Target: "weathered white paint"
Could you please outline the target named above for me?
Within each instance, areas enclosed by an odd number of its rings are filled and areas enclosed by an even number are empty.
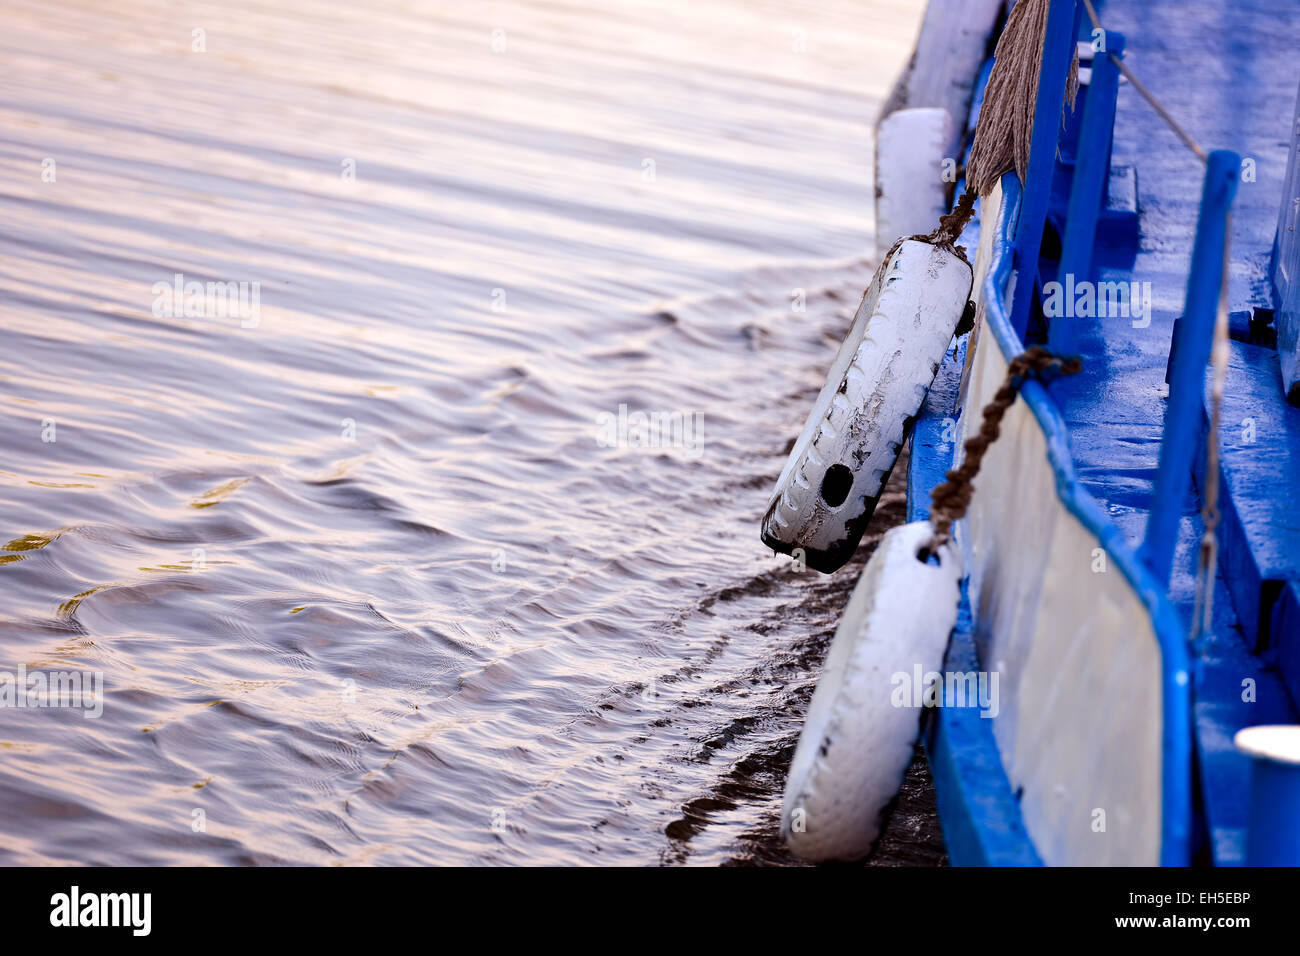
[[[1119,569],[1097,563],[1102,544],[1069,512],[1059,498],[1043,432],[1028,405],[1019,400],[1006,412],[1000,436],[985,455],[968,516],[956,529],[970,575],[969,590],[982,666],[998,672],[1002,707],[993,727],[1011,787],[1023,791],[1020,804],[1025,824],[1043,861],[1052,865],[1159,865],[1161,844],[1162,710],[1161,654],[1149,613]],[[1004,380],[1007,362],[994,336],[979,326],[970,348],[969,376],[959,429],[963,440],[979,428],[981,410]],[[996,229],[983,229],[976,265],[977,300],[983,317],[982,292]],[[1000,186],[983,200],[983,222],[998,222],[1002,199]]]
[[[938,226],[940,217],[948,212],[948,188],[955,180],[955,165],[951,167],[954,175],[945,181],[944,159],[949,157],[949,143],[953,135],[953,122],[947,111],[939,108],[902,109],[885,118],[878,127],[876,143],[876,232],[877,254],[882,259],[898,238],[931,233]]]
[[[970,105],[974,86],[986,53],[988,42],[1004,0],[929,0],[913,61],[906,78],[902,107],[940,107],[962,123],[954,129],[947,148],[956,156],[958,144],[955,138],[961,133]]]
[[[1256,725],[1239,730],[1234,737],[1234,743],[1239,750],[1253,757],[1272,761],[1281,764],[1300,765],[1300,725]]]
[[[794,853],[808,860],[856,859],[865,855],[879,834],[881,813],[897,793],[911,759],[922,713],[908,694],[900,703],[895,676],[940,671],[959,605],[960,558],[951,546],[940,551],[938,565],[919,561],[916,554],[930,539],[932,530],[927,521],[892,528],[881,541],[858,582],[835,635],[799,741],[788,778],[782,814],[782,835]]]
[[[860,520],[878,496],[904,442],[906,422],[917,413],[967,303],[971,288],[971,266],[953,253],[922,241],[905,240],[877,270],[804,428],[781,475],[763,523],[764,540],[787,551],[803,548],[810,566],[819,567],[812,554],[832,551],[852,536],[849,525]],[[852,488],[843,503],[832,507],[820,496],[826,471],[839,462],[853,472]]]

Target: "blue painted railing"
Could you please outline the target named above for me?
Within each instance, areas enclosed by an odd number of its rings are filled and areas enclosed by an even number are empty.
[[[1080,11],[1076,0],[1050,0],[1028,162],[1027,182],[1043,186],[1026,192],[1016,231],[1014,284],[1010,290],[1012,324],[1018,336],[1024,339],[1034,287],[1038,276],[1039,257],[1050,197],[1050,187],[1055,166],[1070,65],[1073,61]]]
[[[1185,306],[1173,348],[1170,385],[1157,478],[1140,557],[1164,587],[1168,584],[1181,519],[1201,436],[1204,381],[1224,274],[1227,222],[1240,168],[1239,154],[1215,150],[1208,158]],[[1030,151],[1027,183],[1016,231],[1013,269],[1009,286],[1011,326],[1020,340],[1024,342],[1034,286],[1039,276],[1039,258],[1060,137],[1060,115],[1082,6],[1074,0],[1050,0]],[[1094,58],[1064,228],[1058,276],[1084,282],[1092,279],[1093,251],[1106,188],[1119,78],[1117,62],[1124,53],[1125,37],[1112,31],[1099,34],[1103,47]],[[1049,323],[1048,343],[1059,354],[1073,354],[1077,339],[1077,319],[1062,314]]]
[[[1094,247],[1110,169],[1110,158],[1119,83],[1119,71],[1114,58],[1123,56],[1125,37],[1117,32],[1105,32],[1100,39],[1103,45],[1094,58],[1082,117],[1078,156],[1067,211],[1058,281],[1072,275],[1077,282],[1091,281]],[[1058,354],[1069,355],[1076,351],[1077,319],[1064,316],[1057,316],[1049,325],[1049,347]]]
[[[1208,156],[1183,318],[1178,327],[1170,373],[1170,392],[1166,411],[1159,465],[1141,556],[1161,583],[1167,586],[1195,458],[1199,448],[1204,410],[1204,385],[1223,280],[1228,217],[1242,163],[1239,154],[1218,150]]]
[[[1065,422],[1048,390],[1030,381],[1021,392],[1047,437],[1060,500],[1095,535],[1148,607],[1162,653],[1163,736],[1162,863],[1176,865],[1190,863],[1193,789],[1190,658],[1186,626],[1167,595],[1173,556],[1202,430],[1205,376],[1224,276],[1229,214],[1241,166],[1238,154],[1218,150],[1208,155],[1185,306],[1172,356],[1170,396],[1166,412],[1157,477],[1144,541],[1136,553],[1075,478]],[[1078,26],[1076,0],[1050,0],[1028,173],[1014,234],[1008,228],[1002,237],[1012,245],[1011,263],[996,261],[987,282],[988,325],[1008,359],[1024,346],[1060,139],[1059,112]],[[1059,276],[1091,281],[1097,226],[1105,197],[1118,87],[1118,64],[1126,43],[1120,34],[1102,33],[1104,47],[1094,59],[1063,230]],[[1074,352],[1079,319],[1058,315],[1048,326],[1048,344],[1065,354]],[[1013,174],[1004,177],[1004,195],[1011,206],[1020,185]]]

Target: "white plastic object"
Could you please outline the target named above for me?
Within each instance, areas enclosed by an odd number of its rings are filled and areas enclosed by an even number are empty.
[[[883,538],[854,591],[829,650],[823,674],[814,693],[787,780],[781,822],[782,837],[793,852],[809,861],[854,860],[866,855],[879,835],[882,813],[901,787],[919,733],[921,713],[911,693],[895,693],[902,682],[914,680],[914,674],[940,673],[959,607],[960,557],[955,547],[945,546],[927,563],[917,553],[930,541],[932,529],[927,521],[892,528]]]
[[[1234,737],[1234,743],[1239,750],[1253,758],[1269,760],[1281,764],[1300,765],[1300,725],[1254,725],[1239,730]]]
[[[971,265],[952,252],[920,240],[905,240],[882,263],[864,297],[823,388],[781,474],[762,523],[762,540],[775,551],[796,554],[810,567],[827,574],[841,567],[853,554],[967,304],[972,282]]]
[[[899,110],[886,116],[878,125],[876,143],[876,252],[882,258],[898,238],[929,234],[938,225],[940,217],[948,212],[948,194],[956,182],[957,160],[950,152],[954,133],[954,123],[945,108],[930,107]]]

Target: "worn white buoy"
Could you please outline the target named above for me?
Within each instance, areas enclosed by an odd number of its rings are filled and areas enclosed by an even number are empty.
[[[777,552],[798,553],[808,567],[828,573],[840,568],[853,554],[895,462],[912,419],[916,416],[967,305],[972,285],[972,267],[948,247],[910,238],[900,242],[878,269],[833,364],[827,380],[781,474],[762,524],[762,540]]]
[[[964,443],[961,463],[931,494],[930,520],[896,527],[885,534],[857,584],[830,648],[823,676],[814,695],[789,773],[782,816],[782,835],[795,853],[810,860],[855,859],[867,854],[879,833],[881,815],[903,780],[919,730],[919,707],[929,696],[916,683],[940,673],[960,603],[961,557],[951,538],[953,525],[965,515],[984,455],[1000,433],[1000,423],[1025,380],[1079,372],[1082,363],[1076,358],[1062,358],[1034,345],[1008,363],[1005,381],[982,410],[977,432]]]
[[[917,557],[935,532],[929,522],[915,522],[887,531],[859,580],[833,640],[799,740],[786,785],[781,826],[782,837],[795,854],[810,861],[855,860],[867,854],[879,834],[882,812],[900,789],[919,731],[921,713],[910,695],[894,694],[898,678],[941,671],[947,644],[957,618],[961,572],[959,554],[953,545],[944,545],[928,563]]]

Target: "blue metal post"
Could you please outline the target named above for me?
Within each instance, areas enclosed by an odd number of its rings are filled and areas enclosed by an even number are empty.
[[[1122,34],[1108,31],[1105,35],[1106,52],[1098,51],[1094,58],[1082,120],[1078,157],[1069,200],[1058,280],[1065,284],[1070,275],[1076,283],[1091,281],[1092,261],[1097,225],[1101,212],[1109,170],[1110,147],[1116,110],[1119,72],[1113,58],[1122,55],[1125,41]],[[1049,317],[1049,347],[1058,354],[1073,354],[1076,350],[1078,317],[1067,315]]]
[[[1204,378],[1211,347],[1223,273],[1227,217],[1236,188],[1241,162],[1238,153],[1220,150],[1209,153],[1182,320],[1179,325],[1170,377],[1170,386],[1154,494],[1141,555],[1162,585],[1168,583],[1185,496],[1188,490],[1201,429],[1204,405]]]
[[[1038,270],[1038,261],[1056,157],[1070,65],[1074,56],[1076,0],[1050,0],[1041,64],[1025,188],[1016,232],[1012,298],[1010,316],[1013,329],[1024,340],[1030,303]]]

